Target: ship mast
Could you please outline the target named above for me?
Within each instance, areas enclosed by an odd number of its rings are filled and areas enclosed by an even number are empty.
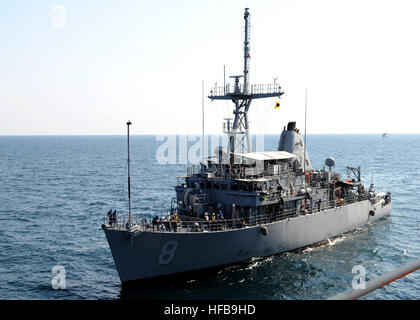
[[[304,140],[304,172],[306,175],[306,134],[307,116],[307,88],[305,88],[305,117]],[[305,187],[306,185],[306,177],[305,179]]]
[[[249,72],[250,60],[249,62],[250,56],[250,17],[249,13],[248,8],[246,8],[244,14],[245,23],[244,46],[244,90],[243,90],[245,94],[248,94],[249,90]]]
[[[132,224],[131,202],[131,193],[130,174],[130,152],[129,145],[130,147],[129,140],[129,126],[132,124],[130,120],[127,123],[127,146],[128,156],[127,160],[128,168],[128,190],[129,208],[129,216],[128,223],[130,227]]]
[[[205,140],[204,142],[205,136],[205,123],[204,104],[204,80],[202,80],[202,168],[204,168],[205,160]]]
[[[229,76],[235,80],[233,88],[228,84],[221,88],[216,86],[210,93],[208,97],[212,100],[231,100],[235,106],[233,112],[234,116],[233,125],[231,125],[231,119],[225,119],[224,128],[224,133],[228,135],[228,156],[231,164],[234,164],[234,154],[239,152],[252,152],[252,146],[249,131],[248,112],[253,99],[276,97],[280,97],[283,93],[281,87],[274,84],[266,84],[250,85],[250,72],[249,68],[250,64],[250,16],[249,9],[245,7],[244,18],[245,22],[244,35],[244,69],[242,75]],[[243,78],[243,84],[239,83],[241,78]]]

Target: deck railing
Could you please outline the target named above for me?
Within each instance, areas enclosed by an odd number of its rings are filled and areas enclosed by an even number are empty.
[[[281,87],[277,84],[271,83],[273,84],[256,84],[250,85],[249,89],[249,93],[258,95],[259,94],[269,94],[282,93]],[[223,96],[233,94],[240,94],[244,92],[244,88],[243,84],[239,84],[237,89],[234,85],[227,84],[223,87],[213,87],[210,93],[210,97],[215,96],[215,97],[219,96]]]
[[[187,217],[175,223],[171,221],[172,217],[168,217],[161,219],[158,223],[154,223],[153,220],[144,216],[133,216],[131,227],[130,227],[126,216],[117,217],[117,220],[111,224],[106,216],[104,223],[107,227],[118,230],[127,230],[134,227],[137,230],[149,231],[188,232],[219,231],[249,227],[266,224],[293,218],[304,215],[309,215],[318,212],[340,207],[364,200],[371,199],[367,194],[362,196],[351,196],[339,201],[335,200],[331,201],[327,204],[323,203],[320,205],[314,204],[301,208],[294,208],[271,213],[259,214],[247,218],[218,219],[215,221],[208,221],[204,219],[200,219],[193,217]]]

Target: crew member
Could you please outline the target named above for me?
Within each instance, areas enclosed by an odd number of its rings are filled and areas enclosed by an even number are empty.
[[[112,223],[115,224],[117,223],[117,212],[115,209],[112,214]]]
[[[214,211],[212,214],[212,222],[216,222],[216,218],[215,213]]]
[[[160,219],[158,214],[157,214],[153,217],[152,224],[152,229],[154,232],[155,225],[157,228],[158,231],[159,229]]]
[[[108,214],[107,212],[109,226],[112,227],[113,221],[112,216],[113,218],[113,214],[112,207],[108,212]]]
[[[171,224],[175,232],[177,232],[177,226],[179,219],[177,214],[176,212],[172,220]]]

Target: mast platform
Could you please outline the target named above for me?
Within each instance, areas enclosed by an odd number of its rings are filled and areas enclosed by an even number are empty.
[[[252,99],[250,100],[261,98],[279,97],[284,93],[280,85],[274,84],[259,84],[251,85],[250,88],[249,93],[244,93],[244,88],[243,84],[238,84],[238,86],[232,86],[227,83],[225,87],[216,87],[211,90],[208,97],[212,100],[245,100]]]

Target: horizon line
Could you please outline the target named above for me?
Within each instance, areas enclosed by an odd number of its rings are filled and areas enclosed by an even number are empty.
[[[127,135],[122,133],[120,134],[108,134],[104,133],[92,134],[86,133],[88,134],[0,134],[0,137],[23,137],[28,136],[26,137],[35,136],[125,136]],[[141,133],[137,134],[131,133],[130,136],[158,136],[158,135],[162,136],[185,135],[189,135],[202,136],[202,133]],[[384,133],[365,133],[307,133],[307,135],[381,135]],[[396,132],[389,135],[408,135],[412,134],[413,135],[420,134],[420,132]],[[282,133],[251,133],[251,135],[279,135]],[[224,133],[207,133],[204,135],[224,135]]]

